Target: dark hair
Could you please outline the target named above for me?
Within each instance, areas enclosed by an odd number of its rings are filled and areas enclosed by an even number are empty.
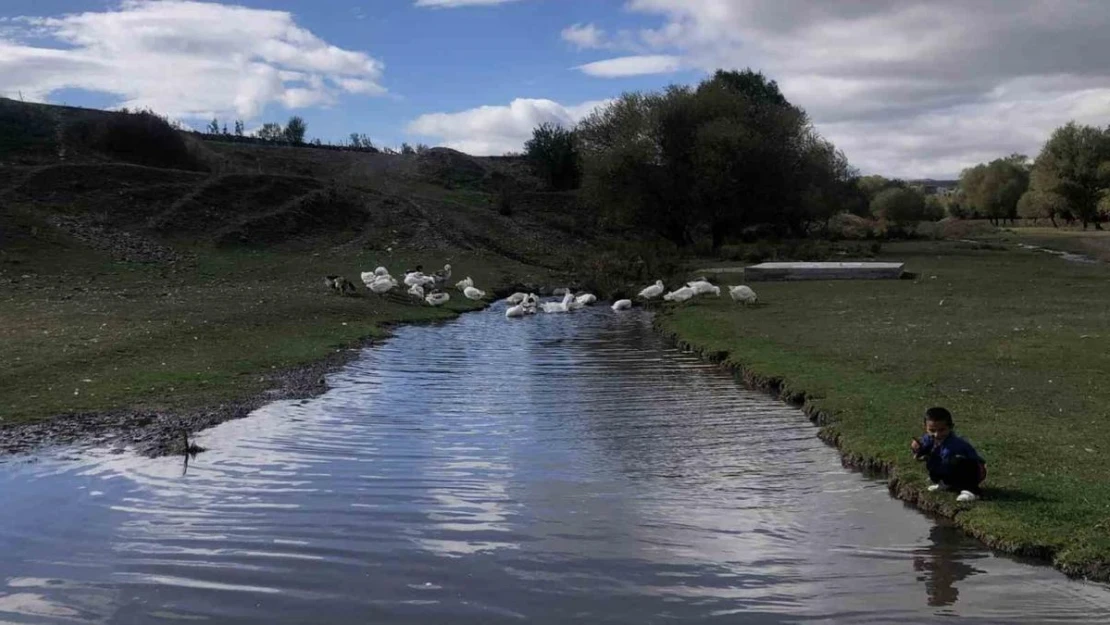
[[[950,412],[946,409],[942,407],[933,407],[926,410],[924,417],[926,421],[941,422],[946,423],[949,427],[953,427],[953,418]]]

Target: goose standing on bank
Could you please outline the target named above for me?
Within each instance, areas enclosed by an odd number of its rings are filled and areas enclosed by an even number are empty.
[[[756,293],[749,287],[745,285],[729,286],[729,293],[732,300],[746,305],[749,304],[755,304],[758,300]]]

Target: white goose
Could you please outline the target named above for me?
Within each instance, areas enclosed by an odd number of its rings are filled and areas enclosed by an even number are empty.
[[[745,285],[729,286],[729,294],[733,301],[745,304],[753,304],[757,302],[758,298],[755,292],[749,287]]]
[[[572,309],[568,306],[575,299],[572,293],[567,292],[564,296],[562,302],[547,302],[542,304],[541,307],[545,313],[563,313],[568,312]]]
[[[472,286],[466,286],[463,292],[465,297],[471,300],[479,300],[486,296],[484,292]]]
[[[701,279],[687,283],[687,286],[693,289],[697,295],[707,294],[712,293],[720,297],[720,288],[717,286],[712,284],[702,277]]]
[[[432,306],[439,306],[450,300],[450,296],[447,292],[435,291],[430,293],[425,297],[425,301]]]
[[[385,277],[380,277],[369,284],[368,287],[372,292],[380,295],[389,291],[395,287],[397,282],[387,276]]]
[[[641,299],[654,299],[663,293],[665,289],[664,284],[662,280],[657,280],[655,284],[642,289],[638,295]]]
[[[413,284],[408,291],[409,294],[415,298],[420,299],[424,299],[425,295],[423,287],[419,284]]]
[[[693,297],[695,293],[694,289],[688,286],[684,286],[684,287],[666,294],[662,298],[667,301],[683,302]]]
[[[515,292],[506,299],[507,303],[511,305],[517,305],[522,303],[528,296],[528,294],[521,292]]]
[[[597,297],[591,293],[584,293],[576,297],[576,302],[580,305],[590,305],[597,301]]]
[[[632,308],[632,301],[629,299],[621,299],[614,302],[611,307],[613,311],[620,311]]]
[[[459,291],[463,291],[469,287],[473,287],[474,283],[470,276],[456,283],[456,287]]]
[[[520,318],[527,314],[527,307],[523,304],[517,304],[506,309],[505,316],[507,318]]]
[[[378,266],[373,273],[378,276],[389,276],[388,270],[383,266]]]

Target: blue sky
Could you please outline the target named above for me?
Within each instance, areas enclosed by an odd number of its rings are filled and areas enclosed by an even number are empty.
[[[1038,0],[970,4],[955,0],[842,3],[751,0],[243,0],[219,3],[133,0],[4,0],[0,13],[0,94],[93,107],[148,106],[198,127],[214,114],[222,120],[246,119],[248,129],[297,114],[308,120],[309,136],[342,143],[350,132],[366,133],[379,144],[398,146],[402,141],[446,145],[474,153],[498,153],[519,148],[531,127],[546,120],[572,124],[594,107],[624,91],[659,89],[670,83],[695,83],[716,67],[760,69],[779,82],[789,99],[807,110],[818,129],[867,174],[951,177],[970,164],[1018,151],[1034,156],[1052,128],[1071,119],[1102,125],[1110,123],[1110,81],[1101,61],[1110,50],[1110,3],[1060,3]]]

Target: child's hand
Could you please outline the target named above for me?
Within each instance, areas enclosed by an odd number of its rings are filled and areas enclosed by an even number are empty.
[[[921,445],[918,439],[912,438],[910,445],[911,449],[914,455],[918,455]]]

